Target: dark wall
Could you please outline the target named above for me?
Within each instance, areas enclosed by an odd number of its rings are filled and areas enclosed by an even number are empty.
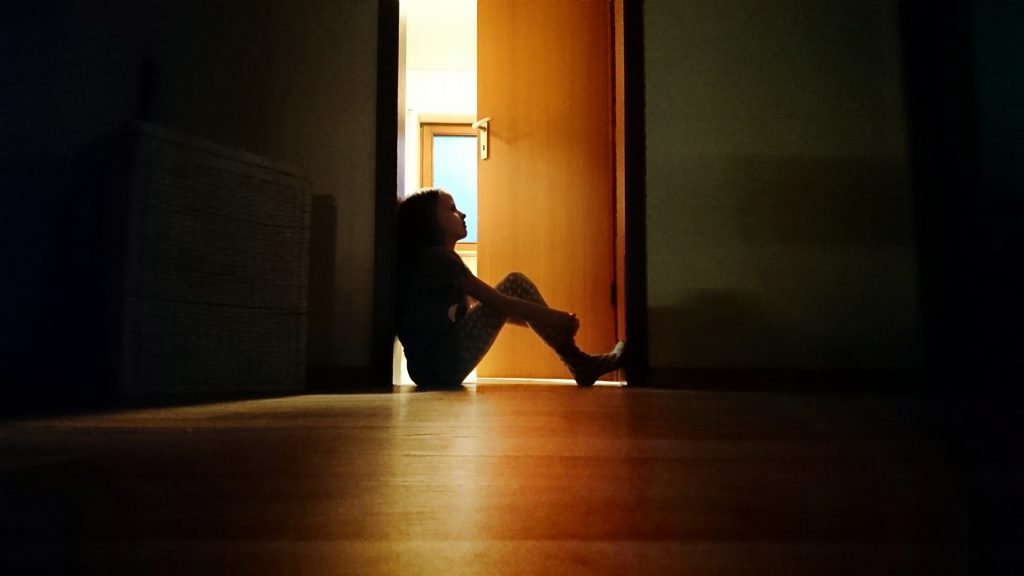
[[[649,333],[652,368],[667,368],[672,375],[691,370],[913,371],[922,363],[911,178],[907,154],[898,1],[849,2],[725,0],[720,2],[648,0],[644,3],[647,113],[647,226]]]
[[[652,366],[677,368],[874,370],[928,373],[945,390],[988,389],[1020,374],[1024,356],[1021,326],[1022,186],[1022,78],[1021,9],[1007,2],[865,0],[856,2],[790,1],[770,4],[745,0],[714,2],[645,0],[649,329]]]
[[[0,143],[0,188],[2,192],[2,298],[0,302],[0,356],[5,374],[3,397],[32,396],[48,401],[64,397],[92,397],[109,382],[92,381],[101,360],[103,248],[99,236],[106,224],[100,203],[82,179],[83,160],[97,145],[138,119],[298,167],[311,183],[313,193],[330,196],[334,202],[318,202],[341,215],[339,223],[328,228],[330,246],[316,252],[331,259],[317,278],[331,280],[333,287],[319,286],[310,351],[312,364],[339,367],[368,365],[372,319],[373,227],[377,2],[373,0],[301,1],[100,0],[77,2],[47,0],[6,2],[0,13],[0,50],[4,82],[0,103],[3,131]]]
[[[69,401],[95,396],[101,383],[97,381],[96,367],[103,360],[101,243],[94,233],[99,226],[99,215],[83,194],[78,158],[88,147],[139,115],[143,93],[143,28],[129,22],[141,22],[144,12],[128,3],[20,2],[6,5],[1,18],[5,82],[2,99],[3,134],[0,143],[0,187],[2,191],[2,299],[0,303],[0,354],[5,372],[3,395],[8,406],[22,399]]]
[[[1009,382],[1024,382],[1024,303],[1020,300],[1024,294],[1024,195],[1024,44],[1020,41],[1024,26],[1024,9],[1019,2],[971,2],[971,30],[976,87],[977,128],[979,211],[977,241],[981,271],[979,281],[973,284],[981,318],[981,364],[992,367],[993,376],[1009,378]],[[1010,383],[1019,397],[1021,388]]]
[[[936,383],[952,390],[1013,392],[1024,367],[1024,339],[1019,328],[1022,320],[1020,264],[1024,251],[1024,165],[1020,160],[1024,155],[1024,111],[1019,100],[1024,82],[1024,52],[1018,38],[1024,22],[1024,9],[1008,3],[947,1],[938,3],[908,2],[903,9],[909,118],[919,227],[919,244],[929,364]]]
[[[1024,259],[1024,116],[1024,48],[1019,39],[1024,26],[1024,10],[1019,3],[945,0],[905,2],[902,12],[911,149],[913,161],[927,367],[921,390],[944,399],[945,447],[959,467],[958,482],[963,487],[970,526],[971,574],[1018,574],[1024,562],[1019,545],[1024,515],[1024,469],[1017,439],[1022,436],[1021,413],[1024,372],[1024,340],[1021,295],[1024,291],[1020,264]]]

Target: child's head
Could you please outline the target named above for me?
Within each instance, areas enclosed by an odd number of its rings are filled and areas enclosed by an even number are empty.
[[[444,193],[439,187],[420,190],[404,198],[398,207],[398,245],[399,253],[406,253],[418,247],[440,246],[444,245],[444,235],[437,217],[437,207],[439,200]]]

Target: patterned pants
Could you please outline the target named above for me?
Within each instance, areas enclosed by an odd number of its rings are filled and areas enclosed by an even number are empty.
[[[509,318],[497,310],[481,305],[475,305],[465,315],[455,326],[458,349],[452,375],[460,383],[477,365],[493,344],[498,334]],[[495,289],[506,295],[547,306],[537,287],[529,278],[519,272],[512,272],[496,285]],[[557,351],[573,341],[574,332],[568,329],[558,329],[540,325],[528,324],[547,344]]]

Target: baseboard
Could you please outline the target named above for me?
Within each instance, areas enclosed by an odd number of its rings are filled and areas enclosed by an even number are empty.
[[[474,380],[469,380],[464,383],[466,385],[547,385],[576,386],[576,382],[571,379],[537,378],[507,378],[479,377]],[[624,386],[626,383],[615,380],[608,380],[602,379],[595,382],[595,386]]]
[[[365,392],[391,392],[391,386],[383,388],[374,385],[374,371],[372,366],[308,366],[307,371],[307,382],[306,391],[310,393],[342,393]]]
[[[910,370],[816,370],[771,368],[761,369],[707,368],[651,366],[647,387],[672,389],[818,393],[822,394],[843,393],[906,393],[920,390],[921,378],[920,373]]]

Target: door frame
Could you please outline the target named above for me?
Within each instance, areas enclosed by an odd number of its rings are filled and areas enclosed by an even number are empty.
[[[395,293],[396,212],[398,199],[398,155],[395,150],[398,139],[398,120],[401,110],[399,99],[399,0],[378,0],[378,16],[376,138],[374,272],[374,299],[371,359],[372,387],[390,391],[392,384],[393,356],[395,328]],[[649,363],[647,318],[645,94],[644,87],[643,0],[623,0],[623,38],[625,110],[625,258],[626,334],[628,349],[625,370],[627,383],[632,386],[646,386],[649,382]]]

